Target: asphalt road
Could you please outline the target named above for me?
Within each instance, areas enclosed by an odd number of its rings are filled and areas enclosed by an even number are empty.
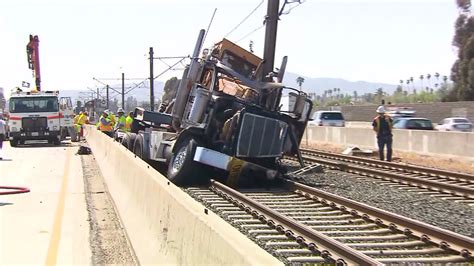
[[[8,195],[0,195],[0,265],[15,264],[91,264],[91,251],[89,243],[89,231],[88,216],[84,188],[83,174],[80,157],[75,154],[78,147],[66,140],[61,146],[35,143],[21,147],[13,148],[5,141],[3,153],[3,161],[0,161],[0,186],[18,186],[27,187],[32,191],[26,194]],[[0,192],[6,191],[0,188]]]

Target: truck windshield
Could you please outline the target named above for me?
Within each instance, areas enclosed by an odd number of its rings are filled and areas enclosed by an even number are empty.
[[[44,112],[58,112],[58,99],[55,97],[16,97],[14,98],[10,98],[10,102],[9,109],[10,113],[23,113]]]

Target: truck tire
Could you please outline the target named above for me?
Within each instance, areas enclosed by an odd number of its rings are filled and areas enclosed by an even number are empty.
[[[12,138],[10,141],[10,146],[13,147],[17,147],[18,145],[18,139]]]
[[[133,133],[127,133],[123,138],[121,142],[123,146],[124,146],[129,150],[133,152],[134,150],[134,143],[137,136],[137,134]]]
[[[170,181],[179,186],[192,185],[200,184],[204,182],[208,176],[206,176],[207,171],[204,166],[194,161],[193,159],[196,148],[199,144],[192,138],[185,138],[177,144],[175,152],[173,154],[168,166],[167,177]]]
[[[59,138],[55,138],[54,140],[53,138],[53,143],[55,146],[59,146],[61,144],[61,140]]]
[[[148,158],[144,158],[144,150],[143,152],[144,145],[144,141],[143,136],[139,134],[135,136],[135,139],[133,147],[133,152],[135,155],[143,160],[147,159]]]

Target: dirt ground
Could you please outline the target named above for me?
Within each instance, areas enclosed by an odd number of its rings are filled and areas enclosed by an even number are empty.
[[[424,155],[413,153],[401,152],[394,150],[393,155],[393,161],[398,162],[435,168],[471,174],[474,174],[474,159],[468,160],[469,159],[464,160],[455,158],[447,158],[434,156]],[[306,146],[303,140],[301,147],[304,148],[316,149],[331,152],[340,153],[347,148],[346,146],[324,143],[317,143],[313,142]],[[376,150],[374,150],[373,158],[377,158]]]
[[[124,229],[117,214],[112,200],[109,194],[98,165],[92,155],[81,155],[82,167],[83,165],[85,191],[86,197],[90,235],[90,243],[92,254],[92,265],[99,265],[114,264],[123,265],[139,265],[132,248],[128,240]]]

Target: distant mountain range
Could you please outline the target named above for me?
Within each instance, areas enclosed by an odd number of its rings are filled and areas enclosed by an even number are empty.
[[[336,88],[340,88],[342,94],[346,94],[353,95],[353,91],[357,91],[358,95],[362,95],[366,93],[375,93],[378,88],[382,87],[385,92],[389,93],[393,93],[398,85],[390,84],[378,83],[363,81],[358,81],[354,82],[338,78],[313,78],[304,76],[289,72],[284,75],[283,83],[291,87],[297,88],[299,87],[296,81],[297,77],[301,76],[305,79],[302,87],[303,91],[315,93],[320,95],[324,93],[325,90]]]
[[[397,85],[392,84],[378,83],[363,81],[358,81],[354,82],[338,78],[313,78],[299,75],[294,73],[289,72],[285,74],[283,83],[291,87],[298,88],[298,84],[296,82],[297,77],[302,76],[305,80],[302,87],[305,92],[312,92],[320,95],[324,93],[325,90],[336,88],[340,88],[341,93],[352,95],[354,91],[357,91],[358,95],[362,95],[366,93],[374,93],[378,88],[382,87],[385,92],[389,93],[393,93]],[[82,100],[87,97],[90,98],[93,92],[89,90],[86,91],[82,90],[65,90],[60,92],[62,96],[71,97],[73,101]],[[146,87],[139,87],[128,93],[125,97],[134,96],[139,102],[148,101],[149,99],[149,90],[148,83],[146,83]],[[159,81],[155,81],[154,85],[155,87],[155,97],[160,99],[163,93],[164,82]],[[121,99],[117,92],[109,91],[111,100],[114,95],[118,99],[119,103]],[[121,85],[113,85],[111,86],[117,90],[121,91]],[[101,90],[101,95],[105,97],[105,90]],[[132,87],[135,85],[127,85],[126,83],[125,87]]]

